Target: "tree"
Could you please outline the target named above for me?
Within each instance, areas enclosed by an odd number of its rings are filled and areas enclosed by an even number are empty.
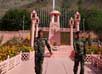
[[[82,19],[84,18],[85,20],[84,24],[85,26],[86,31],[92,31],[98,34],[99,39],[102,41],[102,10],[90,10],[80,9],[81,17],[81,19]],[[81,26],[80,24],[81,28],[82,30],[83,28],[82,29],[83,24],[83,20],[82,20],[81,20]]]
[[[85,29],[88,30],[94,30],[92,31],[99,33],[97,32],[102,32],[102,11],[100,10],[80,10],[82,18],[82,19],[85,18]],[[82,26],[82,22],[81,20],[81,24]]]
[[[1,22],[1,26],[0,24],[1,30],[6,30],[10,31],[15,30],[13,31],[18,30],[22,30],[22,27],[24,23],[24,28],[25,30],[30,29],[30,23],[31,25],[30,17],[30,13],[28,11],[21,9],[11,9],[13,10],[8,10],[4,16],[2,17]]]

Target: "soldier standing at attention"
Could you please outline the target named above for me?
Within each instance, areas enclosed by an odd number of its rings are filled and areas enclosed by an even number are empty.
[[[35,52],[35,73],[38,74],[42,74],[42,66],[44,58],[45,45],[46,45],[51,55],[52,55],[51,48],[49,44],[48,43],[47,39],[45,38],[43,38],[43,31],[41,30],[38,31],[38,36],[35,40],[34,46]]]
[[[73,68],[74,74],[77,74],[79,64],[80,62],[80,69],[81,67],[80,72],[80,74],[84,74],[84,59],[86,55],[85,46],[85,40],[82,39],[82,36],[80,31],[79,31],[75,33],[74,46],[75,55],[74,62],[74,70]]]

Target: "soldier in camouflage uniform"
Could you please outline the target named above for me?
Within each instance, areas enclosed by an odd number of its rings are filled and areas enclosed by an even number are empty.
[[[81,67],[80,72],[80,74],[84,74],[84,61],[86,53],[85,48],[85,40],[83,40],[81,36],[81,31],[80,33],[79,31],[75,33],[74,45],[75,55],[74,63],[74,67],[73,71],[74,69],[74,74],[77,74],[79,64],[80,62],[80,69]]]
[[[43,38],[43,31],[41,30],[38,31],[38,36],[35,40],[34,46],[35,52],[35,70],[36,74],[42,74],[42,66],[44,58],[45,45],[46,45],[50,53],[51,54],[52,54],[50,44],[49,46],[48,42],[46,38]]]

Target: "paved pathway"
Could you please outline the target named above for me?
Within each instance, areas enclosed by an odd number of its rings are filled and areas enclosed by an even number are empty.
[[[64,47],[66,48],[63,47],[60,47],[58,51],[54,51],[52,56],[51,57],[47,57],[48,54],[47,53],[46,56],[44,60],[43,69],[43,74],[73,74],[73,61],[69,58],[70,50],[71,52],[71,47],[66,47],[68,48]],[[34,59],[33,57],[31,60],[22,62],[19,66],[15,67],[13,70],[9,71],[10,72],[6,74],[35,74],[34,69],[34,61],[33,63]],[[95,74],[92,70],[85,66],[85,74]],[[46,54],[47,52],[46,50]]]

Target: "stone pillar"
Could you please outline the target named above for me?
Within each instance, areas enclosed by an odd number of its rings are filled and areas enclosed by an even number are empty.
[[[38,37],[39,25],[39,21],[40,21],[38,16],[37,15],[36,20],[35,31],[36,32],[35,37]]]
[[[31,14],[32,25],[31,30],[31,37],[30,35],[31,39],[31,44],[30,42],[32,49],[34,46],[34,38],[37,37],[38,27],[39,19],[35,10],[33,10]]]
[[[71,17],[69,21],[70,29],[70,44],[73,48],[73,29],[74,23],[74,19]]]
[[[50,14],[51,17],[49,29],[49,41],[51,45],[60,45],[60,12],[56,10],[53,10]]]
[[[80,19],[81,21],[80,13],[77,11],[75,15],[75,19],[74,17],[75,21],[75,25],[76,31],[79,31],[80,29]]]

